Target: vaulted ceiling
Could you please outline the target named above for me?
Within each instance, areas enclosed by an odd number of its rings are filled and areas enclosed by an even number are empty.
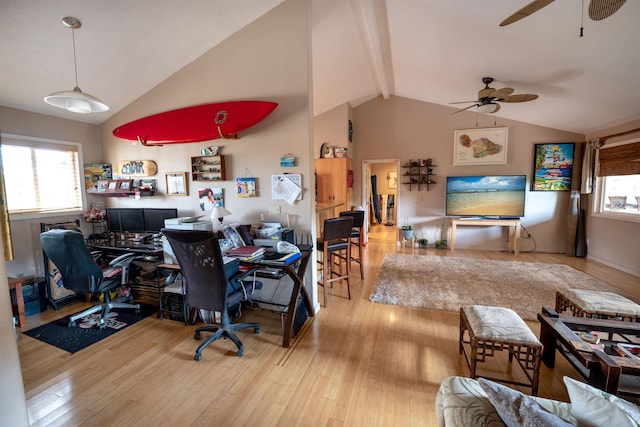
[[[618,12],[603,21],[590,21],[581,0],[558,0],[523,20],[502,28],[498,24],[530,0],[312,0],[312,25],[314,113],[319,114],[346,102],[355,107],[375,97],[399,96],[447,106],[452,112],[469,104],[449,105],[454,101],[475,101],[485,75],[495,78],[492,88],[513,87],[516,93],[538,93],[537,101],[504,104],[496,116],[579,133],[591,132],[640,117],[640,1],[627,1]],[[22,0],[0,0],[0,105],[93,123],[100,123],[229,36],[279,4],[283,0],[135,0],[62,0],[42,2]],[[75,34],[80,88],[110,104],[110,112],[79,116],[44,104],[43,97],[56,91],[74,88],[72,32],[61,24],[62,17],[74,15],[84,24]],[[473,108],[460,115],[475,114]]]

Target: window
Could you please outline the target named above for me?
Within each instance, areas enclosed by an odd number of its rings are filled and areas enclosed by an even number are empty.
[[[598,153],[598,174],[595,212],[603,216],[640,222],[640,142],[632,141],[602,147]]]
[[[9,214],[57,213],[82,212],[82,191],[80,161],[80,144],[36,138],[31,138],[12,135],[2,135],[1,153],[3,170],[5,181],[7,204]]]

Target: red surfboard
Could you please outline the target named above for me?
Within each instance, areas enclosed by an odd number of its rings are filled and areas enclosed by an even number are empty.
[[[114,136],[124,139],[138,141],[144,145],[156,145],[205,141],[220,138],[237,139],[237,133],[258,123],[273,111],[279,104],[266,101],[229,101],[231,102],[213,103],[193,106],[164,112],[141,118],[117,127],[113,131]]]

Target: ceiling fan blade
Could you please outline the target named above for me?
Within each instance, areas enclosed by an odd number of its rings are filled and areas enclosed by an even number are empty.
[[[497,100],[500,100],[505,98],[510,95],[515,91],[513,90],[515,89],[506,87],[496,90],[491,96]]]
[[[477,106],[477,104],[473,104],[469,106],[455,111],[451,113],[451,115],[454,114],[464,111]]]
[[[589,15],[592,20],[597,21],[602,20],[612,15],[620,9],[624,4],[627,0],[591,0],[589,7]]]
[[[471,100],[473,101],[465,101],[451,102],[448,104],[455,104],[472,103],[476,103],[479,101],[475,100]]]
[[[515,94],[517,95],[512,95],[508,96],[505,98],[500,100],[500,102],[506,102],[510,103],[517,102],[525,102],[534,100],[538,98],[538,95],[534,94]]]
[[[485,98],[490,98],[494,96],[493,94],[496,92],[496,89],[487,87],[478,92],[478,98],[479,100]]]
[[[495,107],[496,106],[492,113],[495,113],[500,110],[501,107],[499,103],[495,103]]]
[[[535,0],[528,4],[501,22],[500,25],[502,27],[518,21],[536,12],[554,1],[555,0]]]

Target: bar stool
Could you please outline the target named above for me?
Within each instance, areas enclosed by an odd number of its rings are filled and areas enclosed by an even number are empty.
[[[354,220],[350,241],[352,246],[351,257],[351,261],[356,261],[359,265],[361,279],[364,280],[362,250],[362,230],[364,223],[365,212],[361,210],[355,210],[340,212],[341,217],[351,216]],[[353,247],[357,247],[358,249],[357,257],[354,256]]]
[[[339,280],[346,280],[347,284],[348,297],[350,300],[350,284],[349,280],[350,268],[350,262],[346,262],[346,272],[342,273],[342,268],[337,272],[333,267],[333,257],[339,253],[344,260],[349,260],[351,256],[351,246],[349,240],[350,239],[353,225],[353,217],[349,216],[329,219],[324,220],[322,239],[319,239],[316,246],[317,250],[322,252],[322,259],[318,260],[318,264],[322,265],[322,279],[318,282],[318,286],[323,286],[323,298],[325,308],[326,306],[326,300],[327,288],[330,283]]]

